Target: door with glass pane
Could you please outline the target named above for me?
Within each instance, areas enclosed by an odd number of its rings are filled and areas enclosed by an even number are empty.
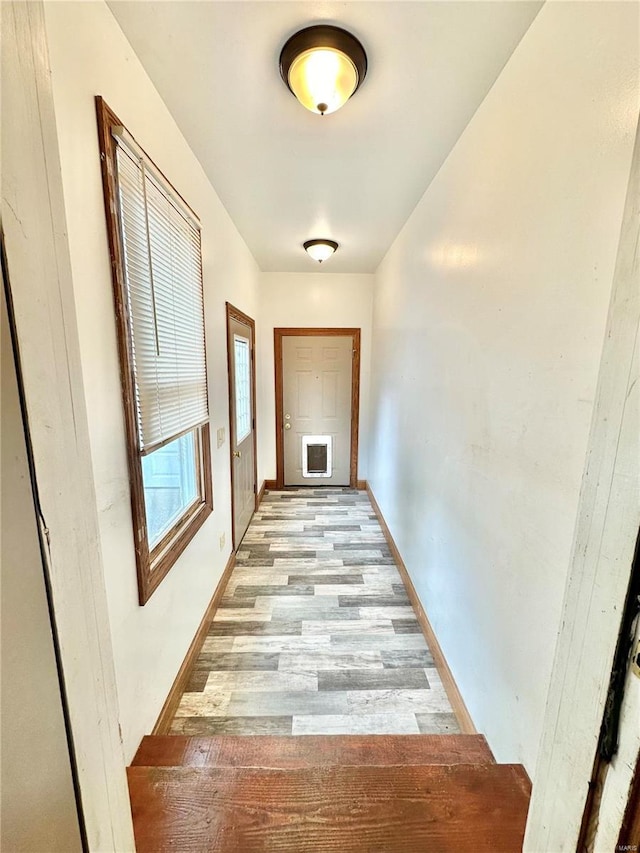
[[[227,321],[229,372],[230,428],[233,547],[237,548],[245,533],[255,509],[257,485],[256,478],[255,409],[254,321],[227,302]]]

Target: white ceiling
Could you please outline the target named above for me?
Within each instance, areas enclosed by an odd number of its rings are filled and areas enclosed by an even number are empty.
[[[339,252],[321,268],[327,272],[373,272],[541,7],[542,2],[482,2],[428,2],[397,0],[341,2],[299,2],[295,0],[234,0],[227,2],[176,0],[111,0],[110,7],[263,271],[319,271],[300,246],[305,239],[327,236],[340,242]],[[340,111],[323,117],[308,112],[294,98],[279,77],[278,60],[282,44],[295,31],[314,22],[334,23],[351,31],[363,42],[370,64],[364,85]]]

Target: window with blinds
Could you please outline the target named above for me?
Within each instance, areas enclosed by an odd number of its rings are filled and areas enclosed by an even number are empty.
[[[135,552],[140,605],[145,604],[213,509],[200,225],[194,213],[99,96],[96,100],[107,228],[110,249],[133,524],[133,547]]]
[[[131,334],[140,451],[145,454],[208,420],[200,230],[197,224],[182,212],[142,158],[129,148],[123,138],[116,138],[117,179],[124,258],[124,266]]]

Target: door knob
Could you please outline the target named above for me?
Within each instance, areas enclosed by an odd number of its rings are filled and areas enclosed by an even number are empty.
[[[285,415],[285,420],[287,420],[287,421],[291,419],[291,415],[288,413],[286,414]]]
[[[284,424],[284,429],[286,430],[290,430],[291,428],[291,424],[288,422]]]
[[[241,458],[241,451],[237,450],[233,452],[233,456],[237,458]]]

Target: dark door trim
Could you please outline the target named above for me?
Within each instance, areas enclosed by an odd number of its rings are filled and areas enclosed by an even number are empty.
[[[640,607],[640,529],[637,535],[628,588],[620,624],[620,629],[609,681],[609,689],[599,736],[597,751],[582,818],[582,822],[577,850],[587,850],[588,841],[597,826],[605,783],[610,763],[618,751],[621,712],[628,681],[628,671],[631,664],[631,655],[635,638],[635,627]],[[636,765],[628,802],[616,849],[633,849],[632,844],[637,846],[640,829],[640,754],[636,760]]]
[[[628,800],[621,830],[619,835],[617,847],[618,850],[631,850],[635,848],[637,850],[640,843],[640,752],[637,758]]]
[[[231,497],[231,517],[232,549],[234,552],[237,548],[235,528],[234,483],[234,462],[233,451],[235,426],[232,421],[232,402],[233,386],[231,372],[232,360],[230,322],[232,318],[250,327],[252,335],[251,364],[252,424],[254,459],[253,470],[255,509],[258,509],[257,478],[257,452],[256,381],[255,348],[256,344],[255,321],[250,317],[227,301],[226,304],[227,358],[228,390],[229,420],[228,432]]]
[[[276,425],[276,488],[280,489],[284,487],[284,428],[283,405],[283,372],[282,339],[286,336],[352,336],[353,346],[351,402],[350,482],[351,488],[357,488],[358,442],[359,419],[360,371],[361,328],[274,328],[275,385]]]

